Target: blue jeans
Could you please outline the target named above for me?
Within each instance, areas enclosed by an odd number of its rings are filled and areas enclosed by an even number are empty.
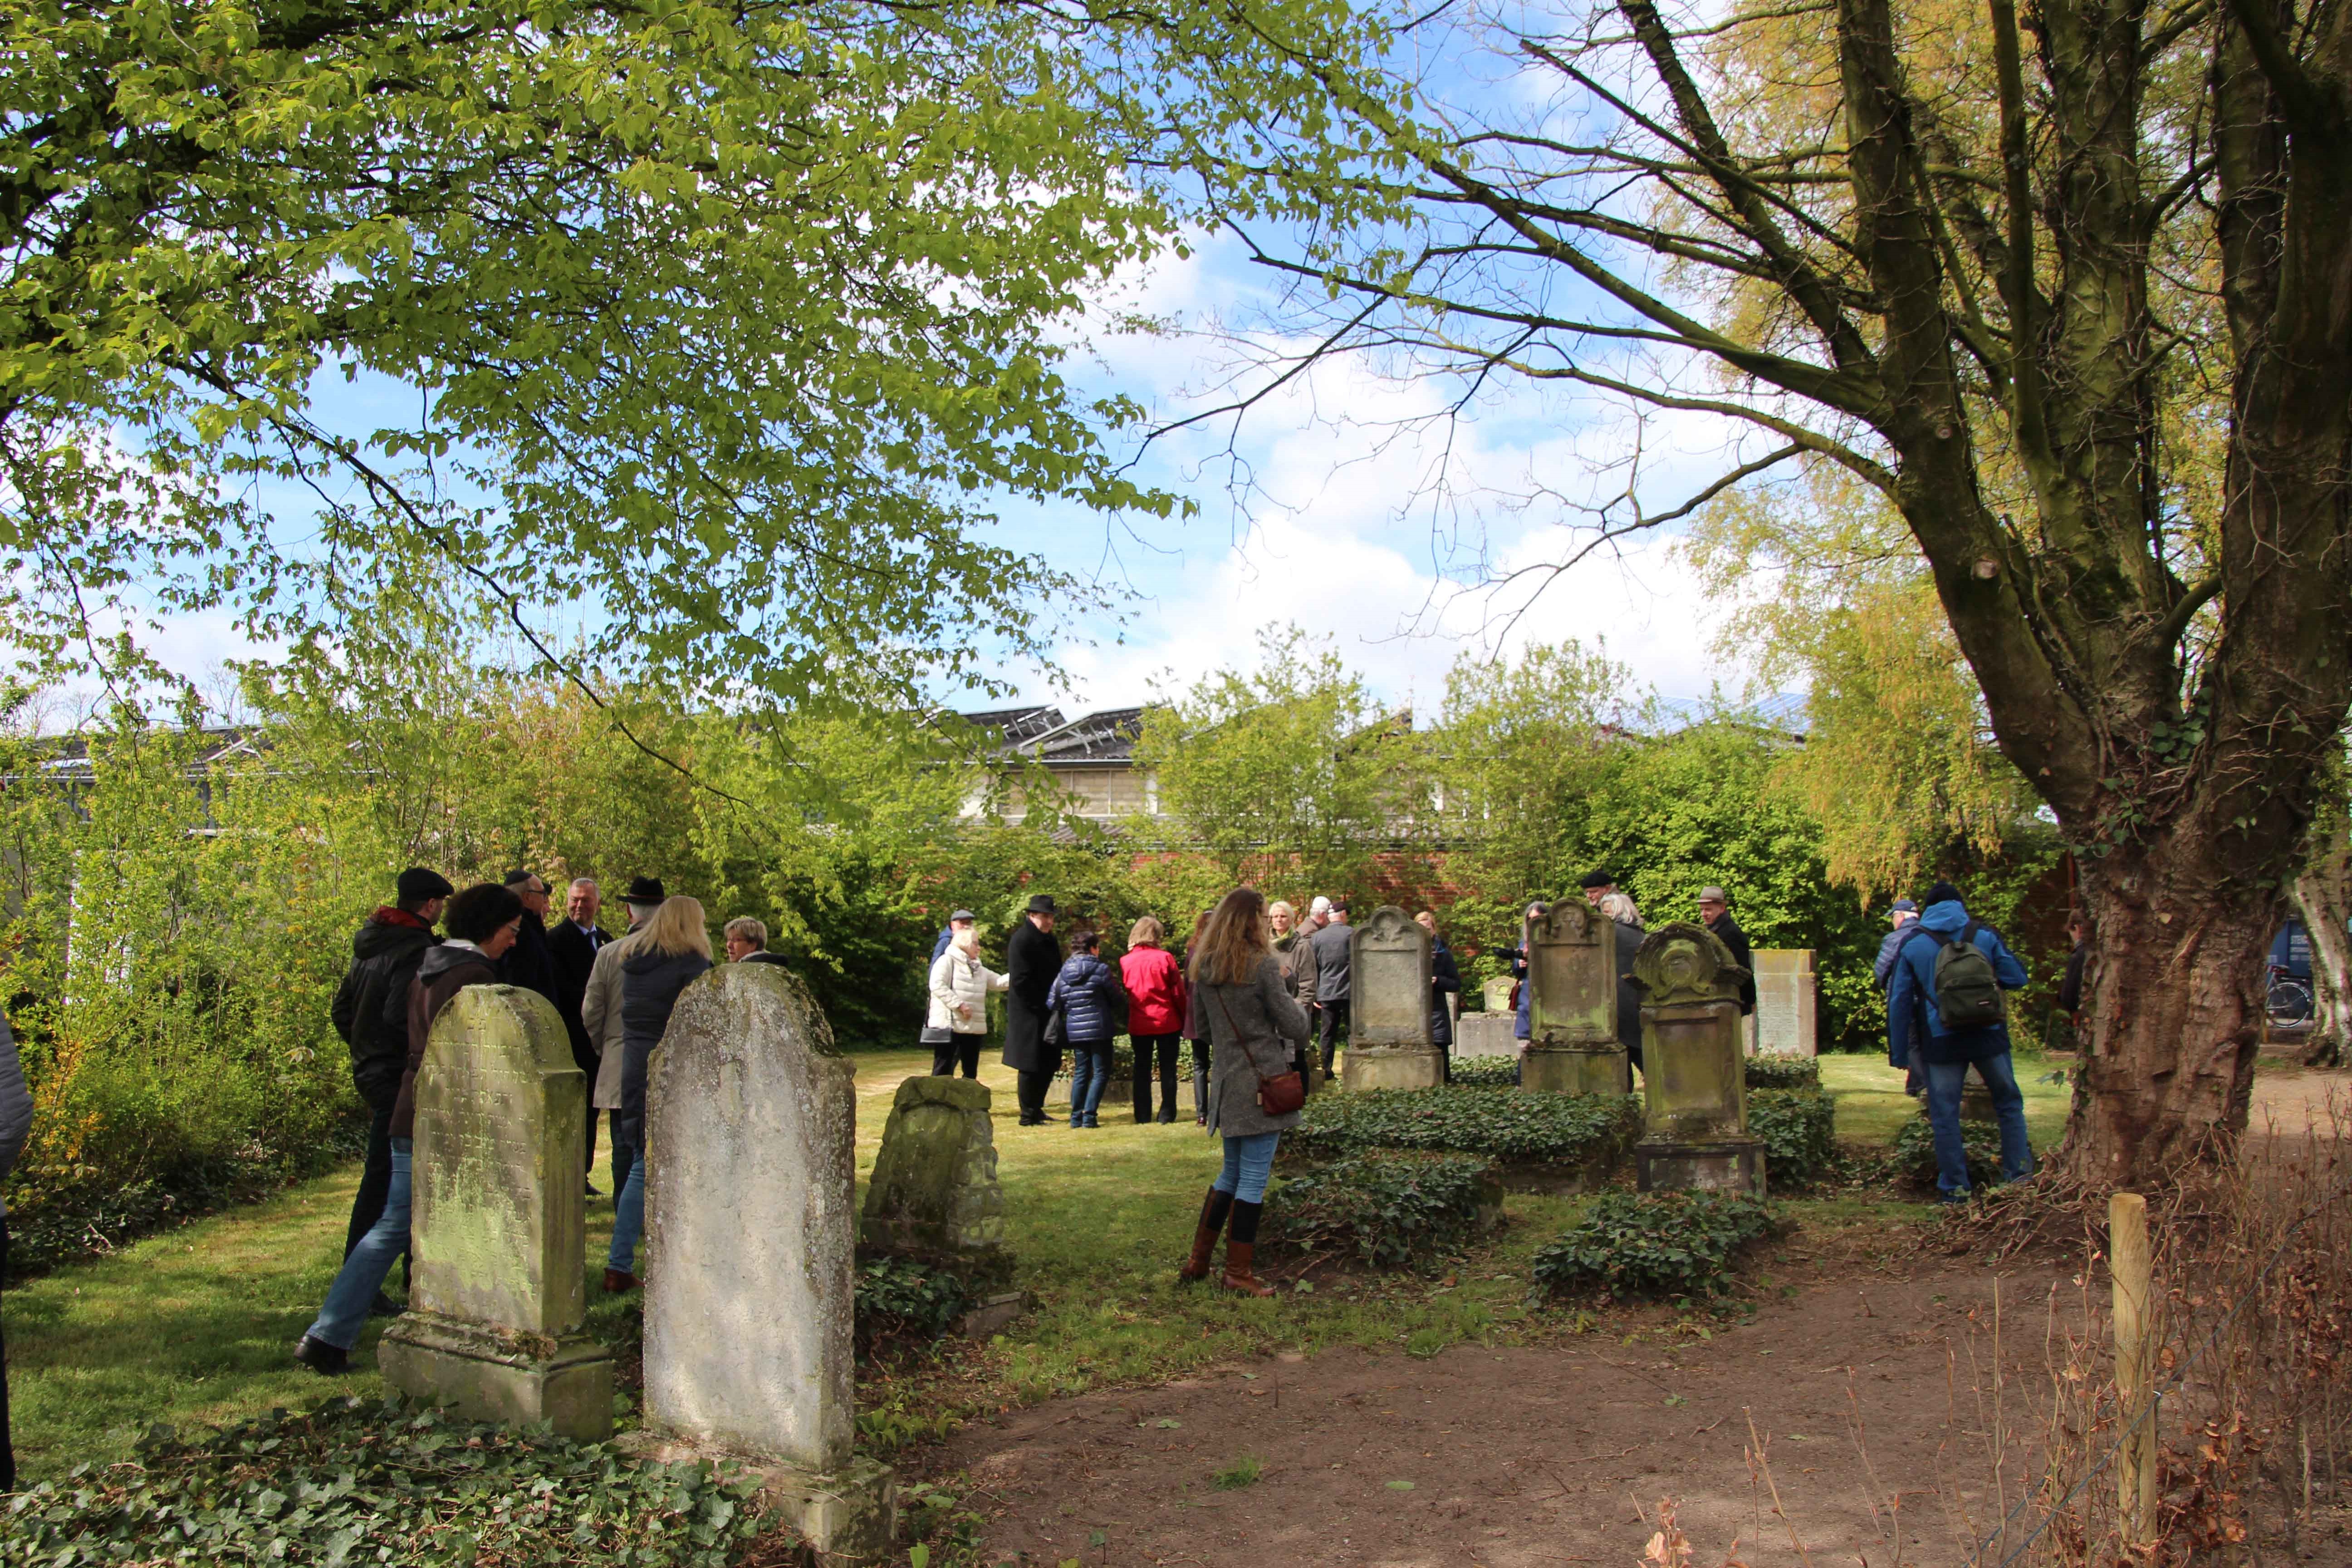
[[[1239,1202],[1255,1204],[1263,1201],[1280,1136],[1279,1131],[1250,1135],[1223,1137],[1223,1167],[1213,1185],[1215,1190],[1231,1194]]]
[[[608,1252],[607,1268],[620,1272],[634,1275],[636,1271],[635,1253],[644,1228],[645,1208],[645,1162],[642,1150],[634,1150],[626,1177],[616,1194],[614,1221]]]
[[[1969,1189],[1960,1121],[1960,1102],[1969,1063],[1924,1063],[1927,1084],[1927,1102],[1938,1166],[1938,1187],[1947,1197],[1964,1196]],[[2000,1169],[2003,1181],[2015,1181],[2032,1174],[2036,1168],[2028,1136],[2021,1092],[2014,1077],[2011,1052],[2003,1051],[1973,1064],[1989,1089],[1999,1118],[2001,1142]]]
[[[404,1138],[390,1139],[391,1171],[383,1210],[376,1222],[347,1254],[317,1319],[308,1331],[309,1337],[348,1352],[360,1337],[370,1307],[398,1258],[408,1249],[411,1203],[413,1140]]]
[[[1109,1041],[1095,1042],[1074,1042],[1071,1093],[1071,1125],[1095,1124],[1109,1077],[1112,1047]]]

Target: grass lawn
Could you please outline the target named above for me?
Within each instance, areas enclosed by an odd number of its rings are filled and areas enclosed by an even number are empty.
[[[1014,1125],[1011,1073],[990,1063],[982,1077],[997,1092],[996,1136],[1021,1285],[1037,1304],[993,1342],[903,1363],[861,1380],[861,1427],[869,1447],[885,1451],[961,1415],[1110,1384],[1157,1379],[1258,1351],[1351,1344],[1427,1352],[1461,1339],[1507,1339],[1563,1324],[1562,1313],[1529,1314],[1526,1260],[1572,1219],[1580,1200],[1513,1194],[1509,1226],[1451,1277],[1348,1278],[1269,1300],[1243,1300],[1175,1284],[1173,1278],[1219,1149],[1191,1124],[1134,1126],[1120,1085],[1098,1131]],[[339,1264],[354,1169],[292,1189],[267,1204],[222,1215],[10,1289],[5,1298],[12,1414],[19,1458],[29,1479],[58,1476],[82,1461],[121,1457],[147,1424],[219,1419],[313,1402],[331,1388],[376,1394],[373,1324],[353,1356],[359,1371],[331,1386],[288,1359]],[[1884,1141],[1912,1110],[1897,1075],[1874,1058],[1825,1058],[1823,1082],[1840,1095],[1839,1132],[1850,1140]],[[860,1173],[869,1170],[890,1100],[900,1080],[928,1068],[928,1055],[910,1051],[858,1056]],[[1917,1205],[1849,1196],[1792,1203],[1795,1218],[1820,1227],[1898,1226],[1926,1212]],[[612,1214],[609,1196],[589,1207],[590,1331],[625,1338],[636,1299],[605,1300],[596,1289]],[[2055,1136],[2067,1089],[2027,1083],[2038,1147]]]
[[[1820,1058],[1822,1088],[1837,1096],[1837,1130],[1842,1140],[1882,1144],[1892,1141],[1903,1122],[1918,1115],[1919,1102],[1904,1094],[1905,1072],[1888,1066],[1883,1054],[1833,1054]],[[2012,1062],[2023,1095],[2032,1145],[2039,1152],[2053,1146],[2063,1131],[2073,1095],[2071,1058],[2051,1058],[2019,1052]],[[2040,1081],[2063,1068],[2067,1070],[2069,1081],[2063,1083]]]

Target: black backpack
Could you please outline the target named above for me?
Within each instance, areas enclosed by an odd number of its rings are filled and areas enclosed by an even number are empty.
[[[1939,942],[1932,971],[1932,995],[1937,1017],[1947,1031],[1989,1027],[2005,1021],[2005,998],[1990,957],[1973,939],[1983,926],[1972,920],[1966,923],[1957,937],[1948,941],[1927,932]]]

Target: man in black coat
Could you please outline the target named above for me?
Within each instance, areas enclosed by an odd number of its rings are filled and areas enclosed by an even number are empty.
[[[1051,895],[1040,894],[1030,899],[1024,919],[1012,931],[1007,942],[1007,1026],[1002,1062],[1018,1072],[1019,1125],[1037,1125],[1053,1120],[1044,1110],[1045,1096],[1062,1058],[1062,1046],[1046,1042],[1045,1037],[1049,1013],[1047,999],[1063,961],[1061,943],[1052,935],[1057,908]]]
[[[347,1237],[346,1256],[378,1222],[389,1194],[392,1176],[391,1123],[408,1055],[408,991],[425,952],[440,942],[432,929],[454,888],[446,879],[425,868],[409,868],[396,879],[396,903],[373,910],[352,938],[352,961],[331,1006],[331,1021],[351,1051],[354,1086],[373,1113],[362,1178],[355,1195]]]
[[[600,1065],[599,1053],[583,1021],[583,1003],[597,952],[613,939],[596,924],[602,899],[598,885],[592,878],[574,879],[567,889],[567,917],[546,933],[547,954],[552,972],[554,991],[551,998],[565,1026],[573,1058],[593,1089]],[[598,1118],[593,1108],[586,1120],[584,1170],[593,1170]]]
[[[1749,973],[1741,983],[1739,1005],[1742,1016],[1753,1014],[1757,994],[1754,980],[1752,951],[1748,938],[1729,911],[1724,889],[1712,886],[1702,889],[1697,902],[1704,924],[1730,951],[1733,960]]]
[[[524,912],[515,940],[497,966],[500,983],[532,990],[560,1007],[559,994],[545,919],[550,907],[547,883],[524,868],[507,872],[503,884],[522,902]]]

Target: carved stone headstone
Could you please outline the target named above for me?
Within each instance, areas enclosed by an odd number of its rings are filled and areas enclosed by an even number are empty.
[[[940,1263],[970,1282],[994,1282],[1009,1274],[1012,1261],[1004,1244],[1004,1203],[992,1134],[991,1089],[975,1080],[923,1075],[904,1080],[896,1093],[868,1184],[859,1238],[865,1248]]]
[[[1522,1088],[1562,1092],[1622,1094],[1632,1090],[1628,1054],[1617,1038],[1617,963],[1615,923],[1580,898],[1555,902],[1529,932],[1528,984],[1530,988],[1530,1032],[1522,1075]]]
[[[734,963],[715,969],[683,992],[648,1072],[646,1199],[649,1268],[645,1289],[645,1400],[654,1453],[678,1458],[665,1437],[692,1453],[747,1457],[819,1555],[836,1561],[877,1561],[890,1550],[896,1491],[887,1467],[853,1458],[853,1275],[856,1244],[854,1068],[801,983],[780,966]]]
[[[565,1436],[597,1441],[612,1431],[613,1367],[610,1352],[584,1335],[583,1195],[579,1162],[588,1112],[586,1079],[574,1063],[562,1017],[542,996],[517,986],[480,985],[459,990],[435,1022],[415,1085],[410,1308],[379,1342],[379,1365],[388,1384],[474,1419],[525,1424],[549,1421]]]
[[[1515,1031],[1516,1019],[1508,1009],[1497,1012],[1465,1013],[1456,1020],[1454,1055],[1458,1058],[1516,1058],[1520,1052]]]
[[[1516,983],[1512,976],[1505,974],[1489,978],[1481,989],[1486,1012],[1508,1016],[1513,1014]]]
[[[1752,953],[1756,991],[1755,1021],[1755,1048],[1759,1054],[1813,1057],[1818,1054],[1818,980],[1813,950],[1756,949]]]
[[[1763,1146],[1748,1130],[1739,989],[1747,972],[1733,962],[1728,949],[1700,924],[1675,922],[1650,932],[1635,953],[1634,978],[1645,996],[1642,1009],[1645,1105],[1644,1136],[1634,1146],[1640,1190],[1745,1190],[1762,1195],[1767,1173]]]
[[[1433,1088],[1444,1079],[1444,1054],[1433,1038],[1431,1025],[1432,940],[1428,932],[1396,906],[1383,906],[1350,931],[1350,1033],[1341,1077],[1347,1089]]]

